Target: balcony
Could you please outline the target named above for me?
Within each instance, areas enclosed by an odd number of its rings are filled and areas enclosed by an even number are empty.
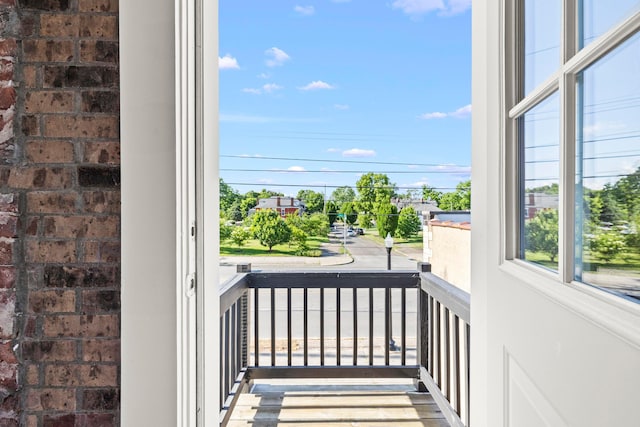
[[[311,425],[390,425],[469,426],[469,295],[430,273],[430,265],[419,262],[417,271],[333,272],[242,272],[223,285],[220,296],[221,426],[294,424]]]

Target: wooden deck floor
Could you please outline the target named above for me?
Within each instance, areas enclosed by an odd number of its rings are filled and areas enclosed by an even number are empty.
[[[413,426],[448,427],[449,423],[444,418],[430,394],[412,391],[409,386],[402,386],[366,384],[257,384],[251,391],[240,396],[239,400],[232,412],[228,427],[251,426],[261,427],[282,426],[326,426],[330,427],[355,426],[393,426],[408,427]]]

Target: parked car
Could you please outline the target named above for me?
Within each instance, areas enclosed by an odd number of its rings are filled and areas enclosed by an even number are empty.
[[[360,235],[364,235],[364,229],[362,228],[357,228],[356,231],[357,234]]]

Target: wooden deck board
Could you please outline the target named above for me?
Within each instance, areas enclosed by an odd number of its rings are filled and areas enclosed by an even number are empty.
[[[249,393],[241,395],[232,413],[228,426],[237,427],[250,425],[264,427],[284,425],[325,426],[337,427],[344,426],[399,426],[403,427],[418,426],[441,427],[450,426],[428,393],[376,391],[325,391],[321,392],[307,391],[294,391],[292,392],[271,392]]]

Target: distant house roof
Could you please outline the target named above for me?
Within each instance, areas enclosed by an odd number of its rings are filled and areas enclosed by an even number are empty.
[[[293,197],[275,196],[265,199],[259,199],[257,204],[254,208],[261,209],[268,209],[289,208],[293,208],[297,209],[304,208],[304,204],[298,199]]]
[[[436,202],[431,200],[417,199],[400,199],[396,198],[391,200],[391,203],[396,206],[400,210],[409,206],[413,207],[417,213],[421,213],[427,211],[432,212],[439,211],[438,207]]]

